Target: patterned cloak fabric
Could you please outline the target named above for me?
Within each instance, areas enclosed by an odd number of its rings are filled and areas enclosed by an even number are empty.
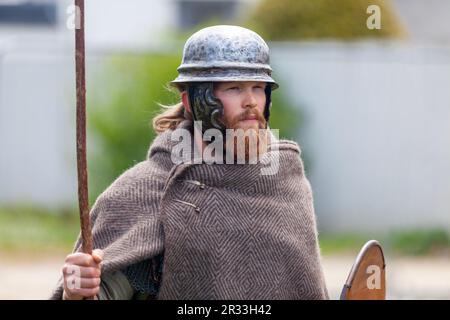
[[[168,130],[155,138],[149,150],[147,159],[137,164],[118,177],[97,199],[91,211],[91,216],[94,247],[103,249],[105,254],[102,267],[102,273],[124,270],[134,288],[141,291],[157,290],[156,298],[161,300],[168,299],[250,299],[329,299],[321,265],[311,186],[305,176],[300,148],[296,142],[270,138],[269,150],[257,164],[213,164],[173,163],[171,156],[172,148],[180,142],[172,140],[172,131]],[[61,277],[50,299],[61,299],[63,290]],[[263,171],[276,159],[279,165],[269,174]],[[177,127],[192,130],[192,123],[186,120]],[[80,251],[80,236],[73,251]]]

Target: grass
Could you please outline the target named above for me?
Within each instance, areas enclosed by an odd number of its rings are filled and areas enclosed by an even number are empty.
[[[79,221],[77,209],[46,210],[28,206],[0,208],[0,252],[29,252],[34,251],[38,252],[71,251],[74,243],[79,233]],[[373,239],[380,241],[386,253],[390,254],[414,256],[421,255],[450,255],[450,236],[447,230],[442,228],[429,228],[431,229],[399,230],[387,233],[337,233],[320,233],[319,238],[321,250],[323,255],[348,253],[354,255],[359,251],[366,241]]]
[[[331,254],[339,254],[343,253],[356,254],[366,242],[372,239],[378,240],[387,254],[410,256],[437,255],[450,255],[450,236],[448,231],[444,228],[436,227],[437,228],[419,229],[397,230],[385,233],[369,233],[365,234],[359,233],[321,233],[319,236],[321,251],[324,255]]]
[[[320,246],[322,254],[327,255],[337,253],[348,253],[357,252],[363,245],[366,241],[370,240],[369,237],[364,236],[359,234],[351,233],[337,233],[339,234],[331,233],[320,233],[319,238]]]
[[[450,253],[450,237],[448,232],[444,229],[440,228],[434,229],[423,229],[404,231],[398,231],[391,233],[387,241],[393,251],[408,255],[442,254],[446,254]]]
[[[23,206],[11,208],[0,208],[0,249],[2,252],[35,251],[48,252],[61,250],[68,251],[72,250],[73,245],[79,233],[79,220],[77,210],[66,209],[50,211]]]

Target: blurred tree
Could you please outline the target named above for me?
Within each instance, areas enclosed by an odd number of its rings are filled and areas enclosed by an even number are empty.
[[[326,38],[331,38],[349,40],[367,37],[401,37],[407,34],[395,14],[391,1],[387,0],[281,0],[274,1],[270,0],[262,0],[251,14],[241,24],[254,30],[267,40],[292,40]],[[371,5],[379,5],[381,14],[381,29],[368,29],[366,23],[369,16],[366,9]]]
[[[151,125],[151,120],[160,110],[158,103],[170,104],[176,102],[177,98],[173,93],[165,89],[165,85],[176,76],[176,69],[180,61],[180,56],[155,54],[151,55],[136,55],[128,54],[109,57],[105,66],[89,90],[88,119],[88,128],[89,136],[92,147],[88,147],[90,198],[92,202],[118,175],[128,168],[145,159],[148,148],[155,135]]]

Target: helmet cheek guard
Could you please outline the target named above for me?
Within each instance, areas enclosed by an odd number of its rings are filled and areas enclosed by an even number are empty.
[[[195,121],[202,121],[202,129],[203,133],[210,128],[215,128],[223,132],[225,132],[226,127],[222,121],[224,110],[222,102],[213,93],[214,88],[212,82],[207,82],[203,83],[199,82],[189,84],[187,88],[189,102],[190,104],[192,115]]]
[[[270,111],[272,104],[271,98],[272,88],[270,85],[267,85],[265,89],[266,98],[266,102],[264,112],[264,116],[267,123],[269,123],[270,113]]]

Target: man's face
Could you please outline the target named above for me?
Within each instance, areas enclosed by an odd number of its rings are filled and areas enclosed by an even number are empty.
[[[214,84],[214,95],[221,100],[224,110],[224,117],[223,121],[227,128],[232,129],[252,129],[256,130],[266,128],[266,121],[263,114],[266,102],[266,96],[265,91],[266,83],[262,82],[218,82]]]
[[[266,102],[266,96],[265,91],[266,83],[262,82],[219,82],[214,84],[214,96],[221,100],[224,110],[224,116],[223,121],[227,129],[234,129],[235,134],[239,135],[239,131],[245,132],[243,139],[239,139],[238,136],[227,136],[224,147],[226,154],[232,150],[236,159],[241,158],[248,162],[255,157],[257,158],[266,152],[267,148],[267,137],[265,133],[262,135],[259,129],[267,129],[267,123],[263,115]]]

